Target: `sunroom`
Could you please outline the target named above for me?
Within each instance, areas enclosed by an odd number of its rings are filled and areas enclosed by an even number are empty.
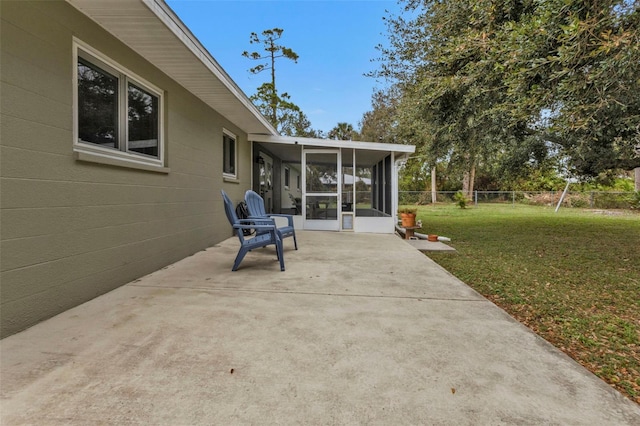
[[[268,212],[293,214],[296,228],[309,230],[346,231],[380,233],[394,233],[398,200],[398,168],[415,150],[415,146],[395,144],[249,134],[249,139],[252,143],[253,172],[252,189],[263,197]]]

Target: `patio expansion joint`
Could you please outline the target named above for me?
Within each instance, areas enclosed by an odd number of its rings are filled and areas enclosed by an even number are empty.
[[[171,286],[153,285],[134,283],[128,285],[136,287],[191,290],[216,292],[225,291],[230,291],[250,293],[288,294],[318,296],[345,297],[376,298],[381,299],[399,299],[416,300],[420,301],[424,300],[439,301],[477,302],[484,302],[491,303],[490,301],[482,297],[475,298],[453,297],[413,296],[381,295],[363,294],[359,293],[355,294],[340,293],[318,292],[291,291],[279,290],[246,289],[230,287],[219,287],[215,288],[195,286]]]

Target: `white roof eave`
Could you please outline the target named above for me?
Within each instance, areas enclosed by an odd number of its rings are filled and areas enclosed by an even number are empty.
[[[269,143],[296,145],[301,145],[307,147],[312,146],[322,148],[349,148],[376,151],[385,151],[410,154],[415,152],[415,146],[411,145],[371,142],[361,141],[339,140],[312,138],[298,137],[281,136],[257,134],[249,134],[248,137],[250,141]]]
[[[277,131],[253,104],[250,100],[179,18],[163,0],[65,0],[70,4],[125,44],[238,127],[247,133],[260,133],[278,135]]]

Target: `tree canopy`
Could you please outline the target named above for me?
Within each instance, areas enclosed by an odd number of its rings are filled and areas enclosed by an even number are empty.
[[[340,140],[349,140],[358,139],[358,132],[354,128],[352,124],[345,122],[339,122],[336,126],[329,131],[327,136],[329,139]]]
[[[393,103],[393,119],[389,119],[399,140],[417,144],[419,153],[432,164],[443,158],[464,170],[471,182],[477,165],[489,162],[499,168],[501,174],[515,174],[533,164],[546,165],[553,156],[563,155],[565,163],[575,175],[593,176],[607,169],[640,167],[640,159],[632,150],[640,141],[640,1],[635,0],[466,0],[445,2],[438,0],[401,0],[405,10],[399,15],[386,17],[389,41],[387,46],[380,46],[380,67],[373,75],[390,79],[396,92]],[[385,113],[387,106],[379,103],[381,108],[371,114]],[[363,117],[363,134],[368,134],[364,127],[369,117]]]

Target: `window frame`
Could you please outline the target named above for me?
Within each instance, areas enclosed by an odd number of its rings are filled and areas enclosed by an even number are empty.
[[[238,139],[236,135],[223,127],[222,138],[223,151],[222,155],[223,165],[222,164],[223,174],[223,178],[229,179],[236,180],[238,175]],[[226,152],[225,143],[225,136],[233,141],[233,152],[234,156],[233,161],[233,173],[225,171],[227,164]]]
[[[290,189],[290,167],[288,166],[284,166],[284,188],[288,190]]]
[[[165,160],[164,125],[164,104],[165,94],[163,90],[118,63],[80,40],[73,38],[73,149],[80,160],[152,170],[168,172],[164,167]],[[79,134],[78,63],[80,58],[94,66],[115,76],[118,80],[118,103],[117,121],[118,147],[113,148],[90,142],[80,141]],[[157,136],[158,140],[157,157],[150,155],[129,150],[129,127],[128,112],[129,88],[130,84],[144,91],[157,98]]]

